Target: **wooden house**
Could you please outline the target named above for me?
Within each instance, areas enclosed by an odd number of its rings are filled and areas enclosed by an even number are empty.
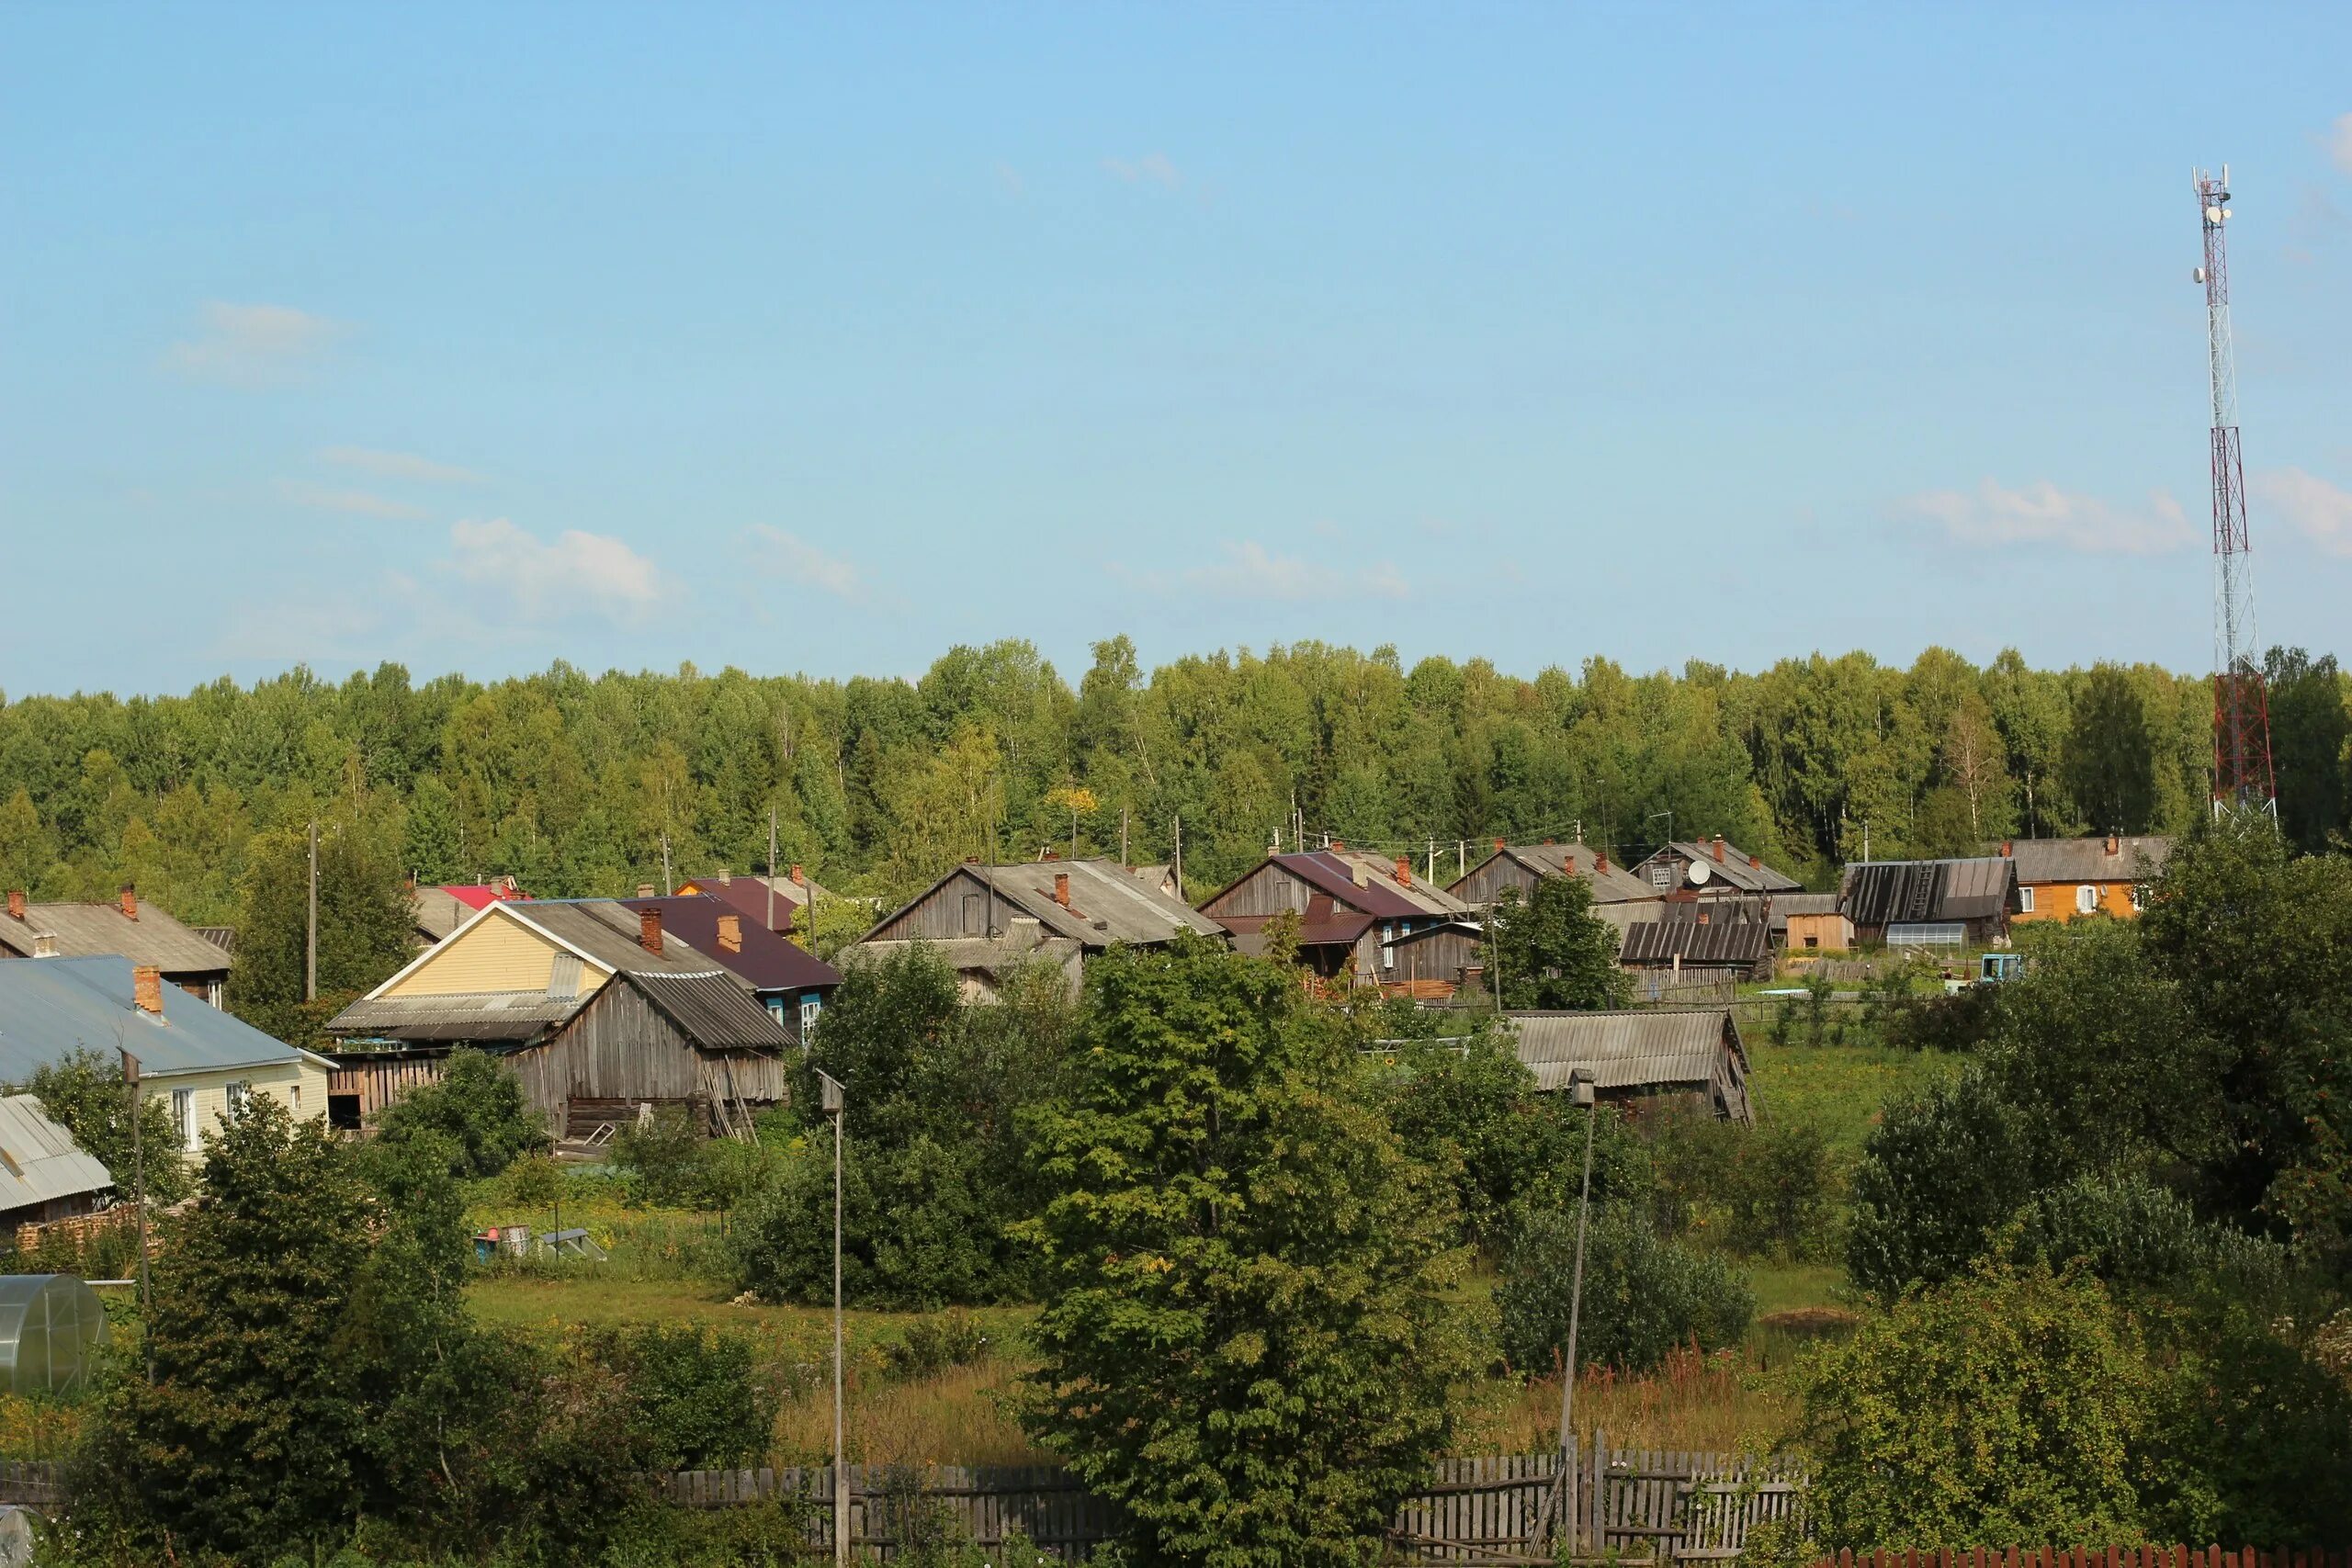
[[[1296,942],[1300,961],[1324,980],[1348,985],[1396,986],[1421,979],[1459,984],[1461,964],[1449,960],[1464,952],[1476,927],[1464,931],[1470,910],[1460,899],[1413,874],[1409,859],[1378,857],[1340,850],[1272,854],[1201,905],[1202,911],[1233,931],[1236,946],[1246,952],[1263,953],[1268,924],[1286,912],[1296,917]],[[1457,928],[1442,938],[1432,934],[1442,928]]]
[[[2001,855],[2015,862],[2018,906],[2011,919],[2017,922],[2064,921],[2094,914],[2131,919],[2140,912],[2147,885],[2161,874],[2169,857],[2171,839],[2162,836],[2127,836],[2111,834],[2102,838],[2007,840],[2001,845]]]
[[[1769,919],[1775,945],[1792,955],[1807,953],[1844,953],[1852,949],[1856,938],[1852,922],[1839,908],[1840,894],[1803,892],[1775,896],[1770,901]]]
[[[1597,1098],[1634,1108],[1677,1104],[1701,1109],[1724,1119],[1750,1124],[1754,1119],[1747,1086],[1749,1066],[1733,1014],[1728,1008],[1649,1009],[1609,1011],[1516,1011],[1509,1013],[1518,1057],[1534,1073],[1540,1091],[1563,1089],[1579,1067],[1593,1074]]]
[[[1708,841],[1668,841],[1634,868],[1634,876],[1646,882],[1658,896],[1678,900],[1767,896],[1801,891],[1801,883],[1717,835]]]
[[[6,918],[0,918],[0,957],[120,957],[132,964],[155,968],[168,983],[217,1007],[223,1003],[232,960],[229,953],[153,904],[141,902],[133,886],[125,884],[112,902],[31,902],[21,889],[6,894]]]
[[[1569,876],[1589,886],[1596,908],[1623,903],[1653,904],[1663,896],[1645,880],[1613,863],[1605,852],[1596,851],[1582,842],[1511,845],[1497,838],[1492,853],[1448,886],[1445,891],[1469,908],[1482,912],[1490,909],[1507,888],[1518,888],[1522,900],[1531,897],[1539,880]]]
[[[738,976],[760,1002],[799,1041],[805,1042],[842,977],[836,968],[766,926],[763,920],[708,895],[620,899],[621,906],[636,913],[652,909],[660,915],[665,938],[673,937]]]
[[[39,1099],[28,1094],[0,1095],[0,1234],[12,1234],[18,1225],[38,1224],[94,1213],[116,1187],[113,1176],[100,1161],[79,1146],[63,1127],[51,1119]]]
[[[256,1095],[277,1097],[297,1119],[320,1117],[326,1111],[328,1060],[288,1045],[167,981],[158,968],[112,955],[0,963],[0,1081],[23,1085],[40,1066],[59,1065],[77,1051],[95,1051],[111,1067],[124,1050],[139,1060],[141,1092],[170,1112],[177,1149],[151,1151],[150,1157],[201,1158],[201,1137]]]
[[[1850,922],[1859,942],[1899,948],[1954,948],[1988,946],[2007,942],[2010,919],[2020,910],[2016,861],[2006,856],[1920,861],[1860,863],[1847,867],[1838,908]]]
[[[958,972],[968,998],[993,994],[999,976],[1013,965],[1044,963],[1057,966],[1076,985],[1084,958],[1117,943],[1145,947],[1164,945],[1184,931],[1222,938],[1226,927],[1110,859],[1051,860],[993,866],[970,861],[952,870],[842,953],[844,964],[875,961],[918,942],[932,944]]]
[[[502,1055],[515,1068],[528,1098],[559,1137],[586,1137],[650,1106],[684,1108],[707,1132],[732,1130],[754,1109],[784,1099],[786,1054],[798,1043],[797,1033],[771,1013],[742,977],[666,931],[660,908],[634,910],[610,900],[493,901],[455,932],[336,1016],[326,1027],[347,1045],[336,1054],[332,1108],[338,1125],[355,1126],[406,1089],[435,1078],[449,1050],[465,1043]]]

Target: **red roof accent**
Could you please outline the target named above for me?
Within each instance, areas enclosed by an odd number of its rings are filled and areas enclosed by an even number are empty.
[[[442,885],[440,889],[468,908],[479,910],[497,902],[511,901],[528,901],[532,896],[518,890],[511,891],[496,885]]]

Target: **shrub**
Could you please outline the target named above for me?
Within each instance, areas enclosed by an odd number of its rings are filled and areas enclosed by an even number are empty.
[[[1849,1340],[1824,1347],[1804,1364],[1800,1438],[1814,1465],[1808,1516],[1826,1547],[1855,1549],[1958,1546],[2018,1541],[2138,1540],[2143,1505],[2132,1477],[2132,1440],[2154,1417],[2154,1385],[2105,1290],[2093,1278],[1985,1267],[1866,1317]]]
[[[643,1123],[632,1122],[619,1129],[612,1141],[611,1162],[622,1175],[628,1201],[639,1206],[684,1207],[700,1201],[706,1187],[703,1178],[707,1144],[685,1114],[657,1112]]]
[[[908,1380],[933,1377],[951,1369],[978,1363],[989,1354],[989,1340],[978,1322],[965,1313],[952,1310],[922,1317],[908,1325],[899,1340],[887,1343],[881,1348],[886,1368],[893,1378]]]
[[[1838,1213],[1838,1175],[1827,1142],[1817,1129],[1805,1125],[1769,1123],[1744,1135],[1734,1145],[1723,1179],[1723,1196],[1729,1213],[1729,1240],[1734,1247],[1750,1255],[1773,1254],[1787,1258],[1822,1257],[1831,1247]]]
[[[2110,1284],[2130,1287],[2204,1287],[2240,1294],[2272,1295],[2286,1285],[2290,1261],[2284,1247],[2199,1217],[2183,1198],[2139,1175],[2082,1177],[2041,1193],[2024,1212],[2013,1252],[2021,1260],[2041,1259],[2054,1267],[2078,1260]]]
[[[644,1433],[649,1463],[660,1469],[727,1468],[757,1460],[767,1450],[782,1392],[760,1370],[753,1342],[745,1335],[695,1326],[654,1325],[603,1333],[592,1341],[592,1354],[614,1367],[626,1381],[638,1425]]]
[[[1953,1277],[1987,1248],[1989,1234],[2028,1201],[2033,1187],[2016,1116],[1974,1067],[1917,1098],[1892,1105],[1866,1141],[1864,1155],[1853,1174],[1846,1252],[1848,1271],[1856,1284],[1885,1299],[1917,1283],[1933,1284]]]
[[[2314,1356],[2284,1340],[2275,1327],[2238,1305],[2210,1314],[2191,1314],[2159,1322],[2165,1374],[2157,1437],[2148,1459],[2151,1530],[2162,1539],[2201,1540],[2341,1540],[2352,1533],[2352,1391]]]
[[[1692,1251],[1658,1234],[1643,1210],[1631,1203],[1595,1204],[1587,1238],[1578,1350],[1581,1361],[1634,1371],[1653,1371],[1679,1347],[1715,1348],[1736,1342],[1745,1333],[1755,1305],[1748,1285],[1716,1256]],[[1532,1212],[1522,1218],[1506,1258],[1496,1294],[1500,1348],[1511,1365],[1526,1373],[1550,1372],[1566,1343],[1576,1244],[1576,1213],[1571,1208]]]
[[[379,1138],[395,1143],[428,1133],[447,1139],[454,1151],[453,1176],[478,1178],[499,1175],[522,1156],[548,1149],[552,1141],[538,1114],[528,1104],[519,1079],[506,1062],[469,1046],[452,1051],[438,1079],[410,1090],[378,1114]]]
[[[1991,1039],[2000,1020],[2002,985],[1972,985],[1953,993],[1929,998],[1911,998],[1884,1015],[1882,1038],[1888,1045],[1900,1049],[1964,1053],[1976,1052]]]

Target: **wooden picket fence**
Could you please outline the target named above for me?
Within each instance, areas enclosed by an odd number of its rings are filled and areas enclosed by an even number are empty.
[[[0,1502],[47,1511],[56,1508],[62,1500],[62,1486],[58,1465],[48,1461],[0,1461]]]
[[[1559,1452],[1440,1461],[1427,1483],[1403,1502],[1389,1534],[1399,1559],[1427,1563],[1483,1564],[1550,1563],[1564,1531],[1572,1531],[1576,1554],[1645,1562],[1714,1562],[1736,1557],[1754,1525],[1786,1517],[1797,1506],[1804,1483],[1790,1461],[1728,1454],[1609,1450],[1600,1434],[1592,1446],[1570,1450],[1564,1468]],[[857,1556],[890,1562],[912,1535],[953,1537],[991,1551],[1016,1535],[1052,1555],[1077,1557],[1121,1534],[1121,1513],[1058,1467],[933,1467],[922,1471],[850,1466],[850,1538]],[[676,1506],[709,1508],[780,1502],[794,1510],[808,1548],[826,1552],[831,1545],[831,1473],[828,1466],[677,1472],[662,1481],[662,1495]]]
[[[1818,1559],[1812,1568],[2352,1568],[2352,1550],[2290,1548],[2227,1550],[2216,1545],[2199,1549],[2178,1544],[2168,1546],[1975,1549],[1928,1551],[1883,1551],[1860,1554],[1848,1551]]]

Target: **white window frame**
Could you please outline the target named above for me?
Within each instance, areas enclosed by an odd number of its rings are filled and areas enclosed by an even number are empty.
[[[224,1122],[233,1124],[244,1112],[252,1097],[252,1086],[248,1080],[232,1080],[224,1085],[222,1119]]]
[[[806,1044],[823,1010],[823,998],[816,994],[806,994],[800,999],[798,1005],[798,1017],[801,1041]]]
[[[2021,886],[2019,890],[2020,894],[2020,908],[2023,913],[2032,913],[2036,911],[2035,896],[2035,888],[2030,886]]]
[[[196,1091],[192,1089],[182,1088],[171,1089],[171,1108],[175,1125],[183,1151],[200,1150],[201,1143],[196,1107]]]
[[[2077,886],[2075,893],[2075,909],[2078,914],[2089,914],[2097,911],[2099,902],[2099,890],[2096,885],[2085,884]]]
[[[288,1096],[289,1110],[293,1117],[299,1120],[302,1114],[301,1086],[299,1081],[288,1086]]]
[[[2130,899],[2132,907],[2135,911],[2144,911],[2147,906],[2148,895],[2147,885],[2134,882],[2130,888]]]

